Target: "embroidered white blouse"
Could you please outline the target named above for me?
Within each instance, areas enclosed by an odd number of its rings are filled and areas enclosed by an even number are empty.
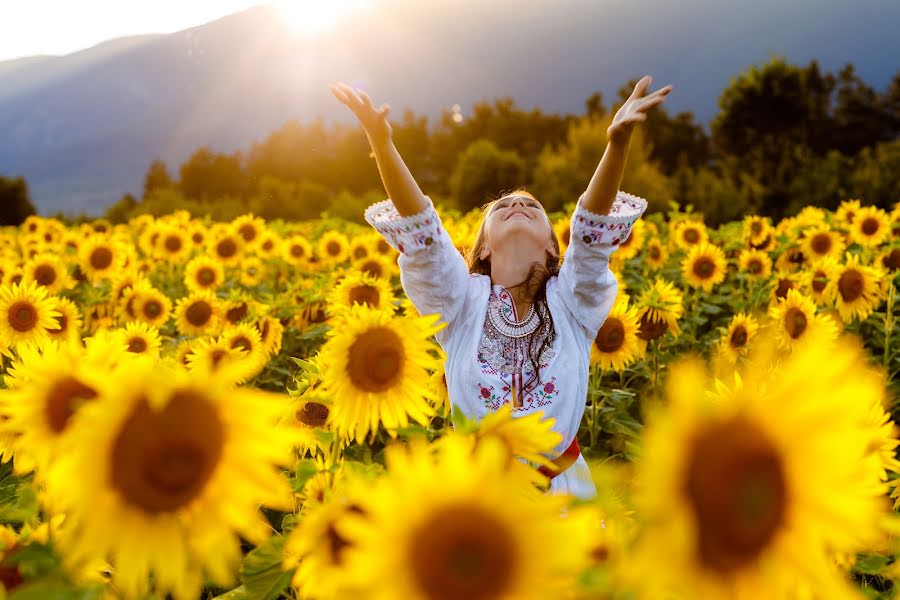
[[[493,326],[489,313],[491,307],[505,312],[512,320],[518,319],[510,294],[502,285],[492,284],[489,276],[469,273],[464,259],[454,245],[428,196],[429,207],[414,215],[401,217],[390,199],[369,206],[364,216],[398,252],[402,287],[420,314],[440,313],[447,326],[435,335],[446,355],[445,372],[451,405],[476,420],[510,402],[514,417],[539,411],[555,419],[553,429],[563,436],[550,459],[560,455],[576,437],[586,405],[591,343],[611,310],[619,285],[609,266],[609,255],[629,236],[633,223],[646,211],[647,201],[619,190],[608,215],[594,214],[583,207],[581,195],[571,218],[570,239],[559,274],[549,279],[546,285],[547,306],[553,318],[556,340],[540,356],[539,380],[522,390],[533,372],[529,359],[522,360],[522,340],[506,336]],[[582,454],[573,465],[551,480],[550,492],[567,493],[587,499],[597,494]]]

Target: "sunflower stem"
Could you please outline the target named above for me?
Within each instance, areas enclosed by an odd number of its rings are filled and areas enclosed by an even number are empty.
[[[895,293],[895,286],[893,280],[888,291],[886,312],[884,317],[885,339],[883,354],[883,365],[885,369],[889,369],[891,335],[893,330],[893,309]]]

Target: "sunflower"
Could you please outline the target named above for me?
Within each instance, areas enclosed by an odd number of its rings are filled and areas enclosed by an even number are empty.
[[[865,247],[879,247],[891,234],[891,227],[890,220],[886,212],[878,207],[867,206],[861,208],[857,211],[854,219],[850,226],[850,236],[853,241]]]
[[[301,268],[305,267],[313,254],[312,246],[301,234],[295,234],[284,238],[281,247],[281,257],[288,263]]]
[[[221,265],[228,266],[233,266],[238,264],[242,260],[244,249],[244,245],[243,238],[229,229],[219,230],[217,235],[210,240],[211,244],[210,250],[212,255]]]
[[[382,235],[376,232],[373,236],[373,250],[378,254],[387,257],[395,257],[398,253]]]
[[[201,221],[192,221],[188,227],[186,228],[191,245],[195,249],[203,249],[207,246],[208,238],[208,231]]]
[[[829,256],[813,263],[803,276],[803,286],[805,291],[818,306],[831,306],[834,302],[837,291],[837,279],[836,275],[840,266],[836,259]]]
[[[342,314],[353,305],[362,304],[374,309],[393,313],[395,297],[390,285],[384,280],[359,271],[351,271],[334,286],[327,299],[329,314],[334,315]]]
[[[353,268],[383,280],[388,281],[398,272],[398,267],[396,262],[379,255],[373,255],[366,258],[353,262]]]
[[[776,272],[771,292],[770,303],[775,303],[785,298],[790,290],[799,290],[802,278],[800,273],[778,271]]]
[[[861,207],[860,201],[856,199],[843,200],[835,212],[835,219],[840,225],[846,229],[849,229]]]
[[[278,256],[281,249],[282,241],[280,237],[276,232],[266,229],[261,234],[256,245],[256,251],[259,256],[265,259],[273,258]]]
[[[569,500],[563,495],[539,495],[508,472],[508,451],[499,440],[485,439],[474,445],[473,439],[452,433],[442,440],[440,453],[435,454],[426,444],[394,445],[386,450],[388,473],[361,496],[361,514],[350,514],[337,526],[338,533],[349,542],[345,552],[347,577],[355,589],[364,589],[373,600],[455,598],[515,598],[524,600],[563,597],[587,563],[591,537],[580,511],[561,516]]]
[[[648,418],[637,482],[640,515],[647,526],[633,558],[645,574],[652,566],[654,577],[643,579],[648,597],[669,597],[673,591],[683,598],[797,598],[803,587],[851,597],[849,586],[831,558],[834,552],[855,552],[876,540],[884,513],[879,463],[869,460],[868,431],[859,425],[872,397],[884,395],[868,376],[859,377],[867,358],[851,345],[838,344],[830,347],[807,345],[773,369],[752,359],[733,386],[708,382],[701,365],[686,363],[671,366],[667,386],[666,410]]]
[[[80,312],[76,304],[67,298],[54,297],[50,298],[53,308],[59,315],[54,318],[57,324],[56,328],[48,330],[49,337],[61,344],[70,343],[80,343],[81,339],[80,335],[82,326],[82,320]]]
[[[268,355],[259,331],[254,325],[247,323],[243,323],[226,327],[219,338],[230,348],[243,350],[245,354],[241,359],[249,365],[253,365],[252,369],[248,367],[247,379],[251,378],[258,374],[266,365]]]
[[[738,263],[740,271],[748,274],[751,279],[766,279],[770,276],[772,268],[772,263],[771,259],[767,253],[763,251],[754,249],[745,249],[740,252],[738,259]]]
[[[521,474],[523,481],[531,481],[537,484],[546,483],[545,476],[528,463],[549,467],[553,469],[554,463],[547,455],[559,454],[558,447],[563,441],[563,436],[552,429],[556,419],[545,417],[542,410],[519,417],[513,416],[511,404],[505,404],[499,410],[486,414],[478,424],[475,432],[476,444],[486,439],[494,439],[499,440],[508,453],[508,464],[511,469],[515,469]],[[528,462],[513,460],[517,458]]]
[[[314,456],[327,451],[328,447],[320,433],[329,431],[327,421],[330,410],[327,399],[316,393],[308,393],[296,399],[288,411],[288,418],[284,420],[291,425],[296,435],[294,443],[301,457],[309,453]]]
[[[264,316],[256,319],[253,324],[259,333],[264,347],[269,356],[277,355],[281,351],[284,330],[284,326],[280,320],[271,316]]]
[[[637,255],[643,247],[646,235],[646,226],[644,221],[638,219],[634,224],[628,237],[618,245],[618,249],[615,255],[621,260],[625,260],[633,257]]]
[[[708,233],[705,225],[700,221],[685,219],[676,222],[671,226],[672,235],[671,239],[677,247],[685,250],[689,250],[698,245],[703,244],[708,242]]]
[[[191,351],[186,357],[188,372],[202,372],[215,374],[220,379],[234,384],[245,383],[257,370],[259,364],[256,360],[248,360],[246,351],[238,345],[233,346],[221,336],[214,338],[195,338]]]
[[[62,315],[54,309],[54,301],[47,296],[46,290],[35,282],[0,286],[0,340],[11,349],[23,345],[34,345],[49,339],[49,330],[60,328],[56,318]]]
[[[53,295],[63,290],[73,288],[76,282],[69,276],[67,267],[63,261],[56,255],[48,253],[41,253],[28,260],[23,267],[23,281],[28,282],[33,281],[46,289],[48,294]]]
[[[121,246],[110,237],[101,235],[94,235],[82,242],[79,248],[80,260],[79,265],[83,273],[90,281],[95,282],[112,277],[117,273],[124,263],[125,257],[125,252]]]
[[[756,215],[748,215],[743,221],[743,236],[750,246],[757,246],[763,243],[772,232],[772,228],[768,218]]]
[[[623,372],[626,367],[634,362],[643,355],[643,349],[638,339],[639,327],[639,313],[637,308],[628,306],[627,302],[616,302],[596,335],[591,347],[590,358],[591,364],[599,364],[601,370]]]
[[[349,242],[346,236],[340,232],[333,230],[328,230],[319,239],[316,246],[316,254],[323,263],[331,265],[343,262],[349,258]]]
[[[811,299],[796,290],[792,289],[787,292],[786,297],[773,304],[769,311],[778,344],[785,350],[795,350],[799,345],[833,340],[837,338],[838,331],[833,319],[824,315],[816,314],[816,305]]]
[[[639,325],[638,338],[646,342],[660,337],[670,330],[674,336],[680,335],[678,320],[684,315],[683,294],[673,284],[663,279],[658,278],[639,296],[637,302]]]
[[[370,431],[374,436],[381,422],[393,437],[397,428],[407,426],[410,418],[425,425],[434,413],[428,382],[429,371],[438,367],[440,361],[430,354],[437,348],[430,338],[446,324],[437,322],[440,315],[421,317],[397,317],[359,304],[347,309],[344,326],[328,331],[329,338],[319,351],[319,361],[323,368],[322,377],[325,388],[332,396],[333,405],[329,418],[339,435],[355,438],[360,443]]]
[[[711,290],[713,286],[724,280],[726,269],[726,261],[724,253],[718,246],[705,242],[701,242],[691,247],[682,263],[682,274],[686,282],[692,287],[701,288],[707,292]]]
[[[247,248],[255,250],[261,237],[266,228],[265,220],[250,213],[238,217],[232,221],[231,227],[242,239]]]
[[[650,239],[647,243],[644,253],[645,262],[654,270],[660,269],[665,263],[668,257],[665,247],[656,237]]]
[[[5,417],[0,423],[0,432],[14,435],[15,467],[19,474],[35,469],[42,475],[61,448],[61,439],[82,405],[97,398],[100,392],[100,379],[108,376],[101,364],[91,364],[80,347],[71,344],[61,345],[49,340],[38,349],[34,347],[22,349],[15,367],[7,378],[8,389],[0,391],[0,411]]]
[[[808,262],[808,258],[804,253],[802,246],[798,245],[793,245],[788,247],[776,258],[775,267],[777,271],[786,272],[797,272],[806,266]]]
[[[844,250],[845,246],[841,234],[823,225],[812,229],[807,232],[801,243],[803,254],[809,257],[812,262],[828,257],[840,258]]]
[[[224,269],[221,264],[206,256],[198,256],[190,260],[185,268],[184,282],[188,289],[192,291],[214,291],[224,283],[225,279]]]
[[[847,253],[845,263],[839,266],[835,275],[837,292],[836,297],[837,308],[841,318],[845,322],[849,322],[854,319],[865,320],[877,306],[881,299],[880,273],[873,267],[861,265],[859,261],[859,255]]]
[[[160,328],[164,326],[169,319],[172,308],[172,302],[163,292],[149,285],[138,285],[132,288],[132,307],[135,319]]]
[[[726,356],[731,364],[735,363],[746,354],[750,340],[756,335],[759,326],[754,316],[740,312],[734,315],[725,333],[719,343],[719,348],[721,353]]]
[[[157,328],[144,322],[137,321],[133,321],[126,324],[126,326],[118,331],[129,352],[136,354],[145,354],[155,358],[159,357],[162,342]]]
[[[434,401],[437,415],[445,419],[450,420],[452,413],[452,405],[450,401],[448,385],[446,380],[446,376],[443,363],[440,368],[435,370],[431,375],[429,379],[429,383]]]
[[[885,271],[889,273],[896,274],[900,268],[900,247],[889,248],[889,247],[884,249],[877,259],[876,264]]]
[[[259,285],[265,280],[267,275],[265,265],[261,259],[255,256],[251,256],[246,258],[240,263],[239,268],[240,276],[239,280],[242,286],[253,287]]]
[[[96,400],[81,407],[77,426],[72,426],[71,449],[49,466],[46,502],[67,516],[57,539],[69,564],[83,563],[97,556],[113,556],[113,583],[128,597],[171,594],[178,599],[198,598],[207,578],[220,587],[230,587],[242,556],[239,535],[259,545],[266,537],[269,529],[258,511],[261,504],[282,510],[290,510],[290,488],[277,467],[289,452],[292,434],[275,423],[284,409],[284,399],[279,395],[248,388],[234,388],[210,374],[188,373],[166,367],[146,357],[136,357],[133,363],[109,379]],[[126,535],[110,535],[109,522],[115,522]]]
[[[177,300],[174,315],[178,331],[185,335],[202,336],[217,330],[221,317],[221,307],[214,294],[208,291],[195,291],[188,296]]]
[[[350,243],[349,254],[351,261],[356,261],[367,258],[373,254],[373,251],[369,240],[361,236],[354,236]]]

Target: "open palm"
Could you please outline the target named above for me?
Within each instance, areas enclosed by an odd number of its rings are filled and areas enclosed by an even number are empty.
[[[638,81],[632,93],[616,113],[607,131],[609,142],[623,142],[628,140],[635,125],[646,120],[646,114],[649,109],[664,101],[673,86],[669,85],[646,96],[642,96],[652,81],[652,77],[648,75]]]
[[[359,89],[355,90],[345,83],[341,82],[335,84],[328,84],[334,96],[351,110],[360,122],[371,140],[381,140],[391,138],[392,130],[387,118],[391,107],[386,103],[377,109],[367,93]]]

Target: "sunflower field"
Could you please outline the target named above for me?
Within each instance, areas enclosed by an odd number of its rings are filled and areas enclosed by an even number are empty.
[[[449,410],[437,315],[419,315],[402,292],[396,253],[373,228],[331,218],[299,223],[267,222],[249,213],[227,223],[191,217],[186,211],[114,225],[102,219],[76,226],[33,215],[21,227],[0,229],[0,348],[3,370],[0,408],[0,595],[11,598],[339,599],[754,598],[894,597],[900,574],[900,463],[896,457],[900,362],[897,289],[900,270],[900,203],[890,212],[849,198],[834,212],[812,207],[776,223],[755,214],[712,230],[689,208],[645,215],[612,256],[620,295],[592,345],[589,394],[578,438],[600,494],[591,502],[545,493],[549,480],[538,470],[560,439],[540,412],[514,418],[507,406],[477,423]],[[479,214],[444,211],[442,220],[462,252],[473,239]],[[563,253],[569,240],[571,207],[551,216]]]

